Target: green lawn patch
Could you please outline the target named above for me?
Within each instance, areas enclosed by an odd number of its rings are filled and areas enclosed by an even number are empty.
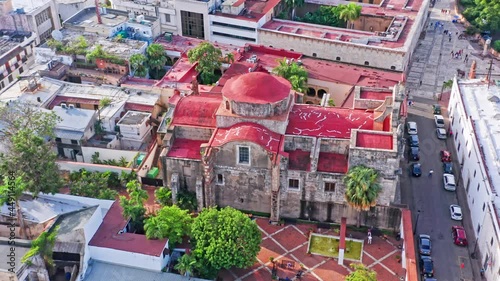
[[[322,235],[312,234],[310,238],[308,251],[312,254],[316,254],[329,257],[338,258],[339,250],[339,243],[340,237],[336,236],[328,236]],[[363,242],[358,241],[350,239],[346,239],[346,249],[344,253],[344,259],[360,261],[363,246]]]

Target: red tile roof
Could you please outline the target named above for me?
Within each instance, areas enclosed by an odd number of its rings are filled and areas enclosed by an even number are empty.
[[[286,79],[262,72],[251,72],[230,79],[225,85],[222,90],[223,96],[230,100],[237,102],[257,104],[264,104],[275,103],[284,100],[290,95],[291,85]]]
[[[344,154],[340,154],[325,152],[320,152],[318,160],[317,169],[318,172],[339,173],[345,174],[348,170],[348,156]]]
[[[127,102],[124,107],[124,108],[126,111],[130,110],[135,111],[146,112],[150,113],[153,111],[154,107],[154,105],[150,105],[142,104],[131,103]]]
[[[66,96],[56,96],[53,101],[49,104],[49,109],[51,109],[55,106],[59,106],[62,103],[70,104],[74,104],[78,103],[82,104],[99,105],[99,100],[97,99],[93,99],[77,98]]]
[[[219,128],[216,132],[213,140],[211,145],[216,146],[221,146],[227,143],[235,141],[247,141],[255,143],[266,149],[267,151],[272,152],[278,152],[282,136],[280,134],[273,132],[262,126],[257,124],[251,123],[240,123],[228,128]]]
[[[293,151],[286,151],[289,160],[288,165],[289,170],[310,171],[311,158],[311,152],[309,151],[295,150]]]
[[[384,134],[380,134],[365,132],[358,132],[357,134],[356,143],[356,147],[383,149],[392,150],[393,148],[393,137],[392,135]]]
[[[330,61],[311,58],[302,58],[301,60],[304,67],[308,72],[309,78],[324,81],[328,81],[367,87],[379,87],[388,88],[393,86],[402,80],[402,75],[403,74],[389,71],[378,70],[371,68],[364,67],[340,63]]]
[[[391,92],[393,91],[378,92],[380,91],[369,91],[361,90],[360,94],[360,98],[364,99],[379,100],[385,100],[386,97],[391,97],[393,93]]]
[[[296,104],[291,111],[289,117],[289,123],[285,134],[294,135],[350,139],[351,129],[360,129],[373,130],[373,113],[360,110],[331,107],[324,107],[309,105]]]
[[[122,209],[118,201],[115,201],[107,213],[97,231],[94,235],[89,243],[89,246],[114,249],[124,251],[159,257],[162,253],[168,240],[167,239],[153,240],[148,240],[145,235],[130,233],[126,233],[118,234],[119,231],[123,229],[127,225],[127,221],[123,218]]]
[[[222,99],[221,95],[215,94],[205,94],[201,95],[193,95],[184,97],[179,100],[175,109],[172,122],[173,125],[185,125],[189,126],[212,127],[216,126],[215,114],[221,103]]]
[[[200,145],[209,141],[192,140],[188,139],[178,139],[176,138],[172,146],[168,152],[167,157],[178,158],[184,158],[188,159],[201,160]]]
[[[297,60],[303,57],[301,53],[280,49],[268,47],[258,45],[246,44],[246,50],[242,54],[242,58],[238,61],[243,62],[255,55],[258,59],[258,64],[262,66],[270,71],[279,64],[278,61],[284,58],[292,59]]]

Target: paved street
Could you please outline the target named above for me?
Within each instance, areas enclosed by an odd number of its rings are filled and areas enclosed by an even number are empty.
[[[430,234],[433,242],[433,255],[436,279],[440,281],[465,281],[480,280],[478,261],[470,258],[470,254],[473,250],[475,238],[469,217],[464,219],[463,223],[468,236],[469,248],[455,246],[452,242],[451,235],[451,225],[463,225],[450,219],[449,205],[459,203],[466,217],[469,212],[466,205],[465,192],[460,182],[456,192],[451,192],[444,190],[442,180],[443,171],[439,153],[441,149],[453,150],[452,138],[445,141],[438,140],[435,133],[435,128],[431,105],[436,103],[437,94],[441,92],[442,83],[454,77],[459,69],[463,70],[468,74],[472,61],[476,59],[478,76],[487,73],[489,66],[489,59],[482,60],[480,47],[476,44],[471,46],[467,40],[458,40],[457,32],[462,34],[463,26],[451,22],[453,14],[448,15],[441,13],[441,9],[447,9],[454,10],[451,1],[443,0],[437,2],[429,18],[428,27],[425,37],[418,46],[414,54],[407,80],[407,89],[410,97],[415,103],[409,110],[408,120],[418,122],[421,153],[421,162],[423,169],[423,176],[419,178],[410,177],[408,171],[408,160],[404,161],[403,169],[404,173],[401,186],[401,202],[409,205],[416,221],[417,210],[421,210],[418,221],[416,234]],[[435,31],[429,23],[444,22],[444,30],[452,31],[452,40],[440,30]],[[451,58],[451,51],[456,51],[463,49],[462,59]],[[461,170],[455,155],[454,160],[454,172],[456,177]],[[434,170],[433,176],[429,178],[428,173],[430,169]],[[468,63],[464,62],[465,53],[469,55]],[[494,60],[493,73],[498,69]],[[444,110],[446,100],[441,101]],[[442,114],[447,117],[445,109]]]

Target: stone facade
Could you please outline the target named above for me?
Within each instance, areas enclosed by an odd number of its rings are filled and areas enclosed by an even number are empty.
[[[180,115],[183,99],[194,107],[201,106],[208,108],[207,104],[203,105],[206,96],[195,96],[181,97],[179,102],[173,104],[170,112],[173,119],[164,138],[161,156],[165,184],[173,189],[185,188],[197,194],[199,209],[213,205],[233,207],[242,210],[269,214],[274,221],[284,218],[298,218],[324,221],[339,222],[341,217],[347,217],[350,224],[356,222],[357,212],[347,205],[344,197],[345,189],[342,178],[349,167],[361,164],[374,168],[381,173],[380,185],[384,188],[375,207],[361,217],[363,222],[387,228],[396,227],[400,214],[391,207],[398,179],[395,172],[399,167],[396,130],[391,126],[377,125],[377,117],[391,120],[394,98],[365,103],[373,113],[373,127],[379,131],[358,129],[358,125],[354,124],[349,128],[350,134],[334,137],[330,135],[303,135],[291,133],[291,126],[295,126],[290,117],[299,113],[299,120],[308,120],[310,115],[316,114],[315,110],[331,110],[334,117],[337,109],[295,104],[295,93],[289,89],[282,101],[259,104],[247,105],[247,108],[270,108],[271,104],[287,105],[287,109],[262,112],[266,117],[251,116],[241,111],[243,107],[239,107],[241,116],[231,110],[238,101],[224,93],[220,98],[220,106],[212,106],[214,112],[202,113],[217,119],[213,127],[193,126],[189,120],[179,124],[185,117]],[[360,147],[355,139],[359,132],[391,139],[387,149]],[[297,113],[296,107],[313,110],[309,112]],[[321,122],[337,122],[325,119],[314,122],[322,128]],[[195,143],[193,147],[186,145],[186,138]],[[203,116],[193,116],[193,120],[201,122]],[[367,111],[363,110],[352,110],[351,115]],[[357,119],[349,115],[345,122]],[[273,86],[268,83],[259,87]],[[230,102],[229,110],[225,105]]]

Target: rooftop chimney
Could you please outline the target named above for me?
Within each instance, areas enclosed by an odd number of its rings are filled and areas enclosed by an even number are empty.
[[[475,79],[476,77],[476,61],[474,60],[471,65],[471,67],[469,73],[469,79]]]
[[[192,95],[199,95],[199,91],[197,78],[196,76],[192,76],[192,80],[191,84],[192,88]]]

